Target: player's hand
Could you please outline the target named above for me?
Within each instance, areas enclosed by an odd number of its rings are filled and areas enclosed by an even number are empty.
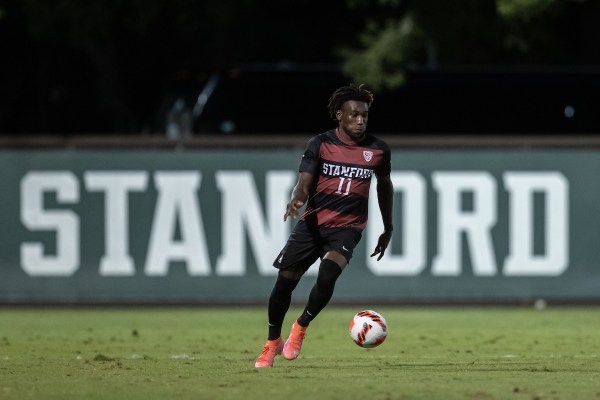
[[[388,246],[391,238],[392,232],[390,231],[386,231],[380,235],[375,249],[371,256],[372,257],[378,254],[379,254],[377,261],[378,261],[383,257]]]
[[[295,219],[298,215],[298,211],[304,204],[304,202],[300,200],[292,200],[287,206],[287,210],[285,214],[284,215],[284,221],[286,221],[289,216],[290,216]]]

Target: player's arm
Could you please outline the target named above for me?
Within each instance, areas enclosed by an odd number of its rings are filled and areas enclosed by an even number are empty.
[[[312,185],[313,187],[314,175],[307,172],[300,172],[298,181],[292,192],[291,198],[287,206],[286,212],[284,215],[284,221],[286,221],[288,216],[290,216],[295,219],[298,215],[298,211],[305,203],[308,198]]]
[[[377,260],[379,261],[383,256],[389,244],[393,229],[392,219],[393,193],[393,185],[390,176],[391,175],[377,176],[377,190],[378,202],[384,226],[384,231],[380,236],[375,249],[371,256],[372,257],[379,254]]]

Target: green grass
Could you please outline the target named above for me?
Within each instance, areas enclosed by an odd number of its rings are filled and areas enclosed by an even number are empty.
[[[291,362],[277,357],[274,368],[257,370],[253,366],[265,339],[266,311],[262,309],[162,309],[120,310],[0,309],[0,399],[237,399],[241,400],[268,399],[563,399],[600,399],[600,308],[549,308],[543,311],[521,308],[376,308],[388,319],[389,335],[384,345],[372,350],[361,349],[352,342],[347,331],[349,320],[358,309],[328,307],[310,326],[300,358]],[[285,335],[299,309],[290,310],[284,327]]]

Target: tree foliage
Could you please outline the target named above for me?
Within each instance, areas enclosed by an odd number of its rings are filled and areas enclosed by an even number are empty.
[[[407,68],[416,65],[433,69],[446,65],[537,64],[583,63],[600,61],[600,55],[594,43],[598,38],[598,23],[590,15],[600,16],[600,7],[590,0],[569,1],[565,0],[462,0],[448,1],[426,0],[378,0],[376,8],[367,0],[349,0],[349,6],[357,12],[365,12],[369,21],[365,30],[358,35],[358,46],[344,48],[340,53],[344,61],[344,71],[358,81],[367,82],[375,88],[393,88],[401,85]],[[574,21],[579,25],[579,29],[570,26]]]
[[[174,91],[181,90],[200,90],[212,72],[245,63],[334,63],[343,60],[345,70],[355,81],[368,83],[374,88],[393,88],[402,84],[407,70],[414,67],[434,69],[450,65],[545,64],[600,64],[600,0],[330,0],[317,4],[310,0],[4,0],[0,6],[0,91],[0,131],[72,132],[125,132],[158,131],[164,128],[157,119]]]

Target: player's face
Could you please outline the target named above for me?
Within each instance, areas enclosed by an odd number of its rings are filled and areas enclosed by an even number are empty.
[[[358,101],[351,100],[344,103],[340,110],[338,110],[336,115],[339,122],[339,130],[353,140],[362,139],[366,131],[368,118],[368,110],[369,108],[367,103]]]

